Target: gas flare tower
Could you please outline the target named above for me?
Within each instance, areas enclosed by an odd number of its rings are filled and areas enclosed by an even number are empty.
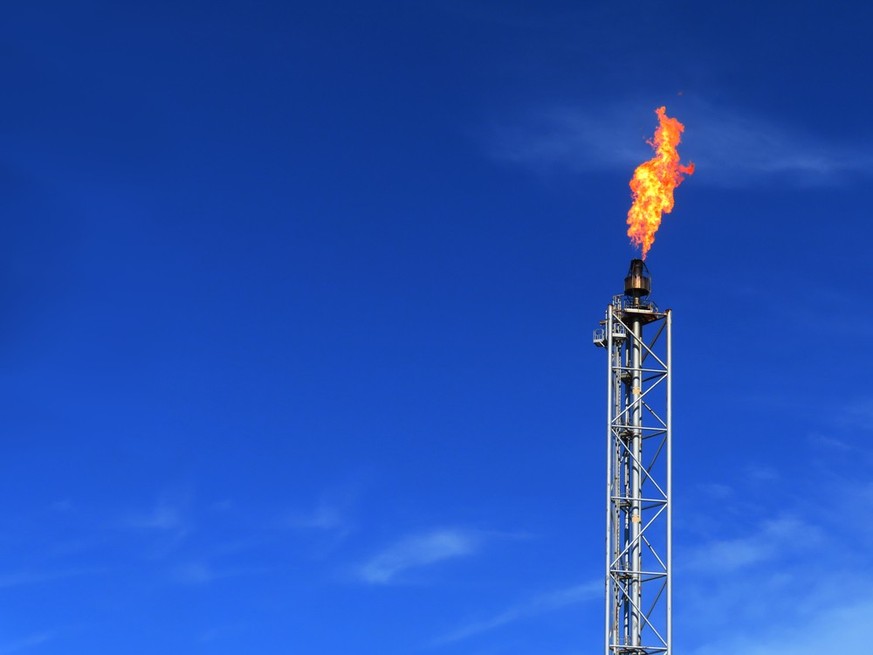
[[[598,329],[594,333],[594,343],[607,352],[607,400],[606,571],[605,655],[672,655],[672,542],[671,479],[672,475],[671,384],[672,329],[670,310],[662,311],[648,298],[651,291],[651,278],[644,262],[634,258],[624,282],[624,293],[614,296]]]

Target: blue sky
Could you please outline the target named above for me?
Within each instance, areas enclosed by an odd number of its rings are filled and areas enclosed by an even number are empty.
[[[602,648],[604,362],[590,335],[634,254],[624,234],[631,172],[647,157],[658,105],[686,124],[681,156],[698,167],[680,188],[649,257],[656,301],[675,310],[675,628],[679,653],[802,654],[863,651],[873,610],[873,471],[869,285],[871,149],[871,11],[864,3],[698,2],[231,2],[36,2],[8,8],[0,31],[0,217],[2,444],[0,452],[0,653],[324,653],[470,655],[583,655]]]

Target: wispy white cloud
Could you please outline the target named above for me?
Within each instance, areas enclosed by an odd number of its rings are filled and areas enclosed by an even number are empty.
[[[864,521],[857,521],[857,508],[867,506],[863,485],[847,476],[843,466],[838,477],[826,469],[808,469],[808,477],[770,480],[766,490],[771,494],[790,483],[791,495],[783,495],[784,514],[757,523],[748,519],[756,510],[747,513],[741,521],[723,519],[710,525],[711,530],[730,530],[732,535],[700,541],[690,550],[677,549],[675,602],[677,634],[681,640],[680,649],[695,655],[712,652],[737,652],[746,655],[810,655],[822,652],[856,652],[868,637],[865,626],[873,612],[870,546],[873,538]]]
[[[712,483],[698,484],[699,489],[708,496],[716,500],[724,500],[734,495],[734,488],[728,485],[714,482]]]
[[[498,159],[542,169],[564,167],[578,171],[615,168],[625,168],[634,162],[638,163],[647,151],[643,134],[629,128],[630,112],[623,110],[621,119],[609,111],[597,113],[578,108],[559,106],[543,109],[533,113],[530,117],[516,124],[495,126],[490,144],[491,153]]]
[[[807,442],[815,448],[827,452],[845,454],[857,451],[857,447],[851,445],[842,439],[827,434],[817,433],[813,433],[808,436]]]
[[[866,398],[851,402],[844,406],[836,414],[834,423],[836,427],[855,432],[861,431],[866,433],[873,432],[873,399]]]
[[[819,428],[807,435],[806,441],[814,457],[813,463],[818,470],[840,480],[845,486],[847,473],[861,473],[861,479],[868,479],[870,475],[863,475],[862,471],[869,468],[873,461],[873,449],[870,445],[869,435],[873,432],[873,401],[865,398],[844,402],[835,402],[828,411],[817,413],[823,420]],[[847,471],[846,464],[851,457],[852,465]]]
[[[783,181],[788,184],[823,185],[839,183],[847,174],[869,176],[873,170],[872,143],[858,142],[855,136],[837,142],[809,129],[781,124],[777,118],[725,106],[717,106],[699,98],[685,97],[681,102],[681,119],[687,127],[680,150],[684,160],[693,160],[698,169],[694,184],[722,186],[742,186]],[[656,125],[652,103],[629,102],[624,104],[595,108],[562,106],[545,109],[514,125],[503,125],[494,130],[490,148],[496,158],[544,170],[558,167],[578,171],[601,170],[620,168],[629,171],[652,154],[646,143]]]
[[[778,480],[780,476],[778,471],[774,467],[758,463],[752,463],[745,467],[744,473],[748,481],[754,483],[772,483]]]
[[[71,512],[74,508],[72,501],[68,498],[64,498],[53,502],[49,505],[51,510],[59,513],[67,513]]]
[[[48,632],[41,632],[4,644],[0,644],[0,655],[4,655],[22,652],[32,649],[46,643],[52,639],[53,635]]]
[[[538,595],[528,600],[516,604],[490,617],[465,624],[434,640],[430,645],[434,647],[460,641],[494,630],[512,623],[578,603],[603,598],[604,590],[604,582],[597,580]]]
[[[476,532],[453,528],[445,528],[408,536],[383,550],[359,567],[358,575],[361,580],[373,584],[387,584],[397,581],[399,576],[409,570],[433,565],[443,561],[471,555],[477,551],[481,545],[483,534]]]
[[[840,601],[829,606],[823,606],[812,612],[797,612],[787,599],[783,599],[781,614],[789,616],[789,621],[775,621],[779,626],[751,632],[747,629],[724,630],[717,638],[702,639],[689,651],[691,655],[703,655],[714,652],[739,653],[746,655],[818,655],[822,653],[861,653],[870,651],[870,621],[873,616],[873,596],[868,592],[859,595],[845,593]],[[869,589],[869,585],[853,585],[852,590]]]
[[[869,652],[869,623],[873,613],[873,530],[863,518],[863,509],[873,504],[873,488],[864,456],[864,434],[860,429],[872,405],[862,401],[822,413],[827,430],[809,438],[801,472],[792,471],[791,464],[777,469],[756,464],[729,478],[735,492],[716,503],[701,501],[694,512],[687,512],[681,522],[687,531],[689,522],[705,515],[706,519],[696,531],[677,534],[674,562],[674,607],[678,650],[694,655],[715,652],[741,653],[747,655],[810,655],[820,653]]]
[[[162,503],[147,511],[128,514],[123,522],[125,526],[135,529],[149,531],[186,531],[188,526],[184,519],[180,508]]]
[[[794,517],[781,517],[764,522],[753,532],[736,538],[712,540],[702,544],[684,557],[683,566],[699,575],[722,575],[736,572],[749,567],[778,558],[784,558],[786,554],[806,549],[819,543],[821,539],[821,529]]]
[[[299,535],[312,558],[323,559],[336,552],[356,530],[356,525],[347,506],[348,500],[322,500],[309,510],[296,509],[285,513],[277,520],[276,527],[282,530],[290,529]]]
[[[352,523],[339,507],[322,502],[309,512],[293,512],[284,520],[290,528],[302,530],[313,530],[339,533],[345,536],[352,530]]]
[[[224,579],[248,575],[255,575],[268,573],[271,569],[250,567],[238,568],[216,568],[202,561],[190,561],[173,568],[172,575],[173,582],[186,585],[203,585]]]
[[[65,579],[90,575],[104,573],[105,569],[89,568],[71,568],[69,569],[41,571],[26,570],[3,573],[0,573],[0,588],[8,588],[48,583]]]
[[[317,501],[308,507],[297,507],[285,512],[278,520],[277,525],[280,529],[288,529],[307,534],[317,545],[315,556],[322,557],[333,551],[347,540],[358,528],[356,517],[358,513],[357,508],[368,484],[368,475],[359,473],[340,484],[336,484],[322,490]]]
[[[194,530],[192,521],[183,510],[183,504],[161,501],[149,510],[130,512],[121,520],[120,527],[125,530],[137,533],[144,537],[148,537],[147,543],[151,551],[150,557],[163,558],[175,551],[185,543]]]
[[[203,632],[199,635],[198,640],[202,642],[213,642],[225,639],[230,635],[246,631],[250,628],[250,624],[246,622],[238,622],[234,623],[228,623],[213,627]]]
[[[190,562],[177,566],[172,573],[173,580],[178,583],[190,585],[198,585],[207,584],[224,577],[229,577],[214,570],[213,568],[202,562]]]

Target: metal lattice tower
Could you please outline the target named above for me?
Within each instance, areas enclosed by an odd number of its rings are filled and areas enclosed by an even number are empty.
[[[595,344],[606,349],[608,358],[607,401],[606,600],[605,655],[672,655],[671,374],[671,311],[661,311],[647,298],[651,289],[651,281],[643,260],[635,259],[625,280],[625,294],[615,296],[594,336]]]

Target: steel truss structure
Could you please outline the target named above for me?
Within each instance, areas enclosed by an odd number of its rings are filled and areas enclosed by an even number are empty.
[[[608,308],[601,328],[595,331],[594,343],[606,350],[608,358],[607,401],[606,604],[605,655],[672,655],[672,541],[671,482],[672,473],[671,380],[672,322],[670,310],[662,311],[640,296],[648,295],[648,289],[627,290],[629,277],[626,281],[626,295],[616,295]]]

